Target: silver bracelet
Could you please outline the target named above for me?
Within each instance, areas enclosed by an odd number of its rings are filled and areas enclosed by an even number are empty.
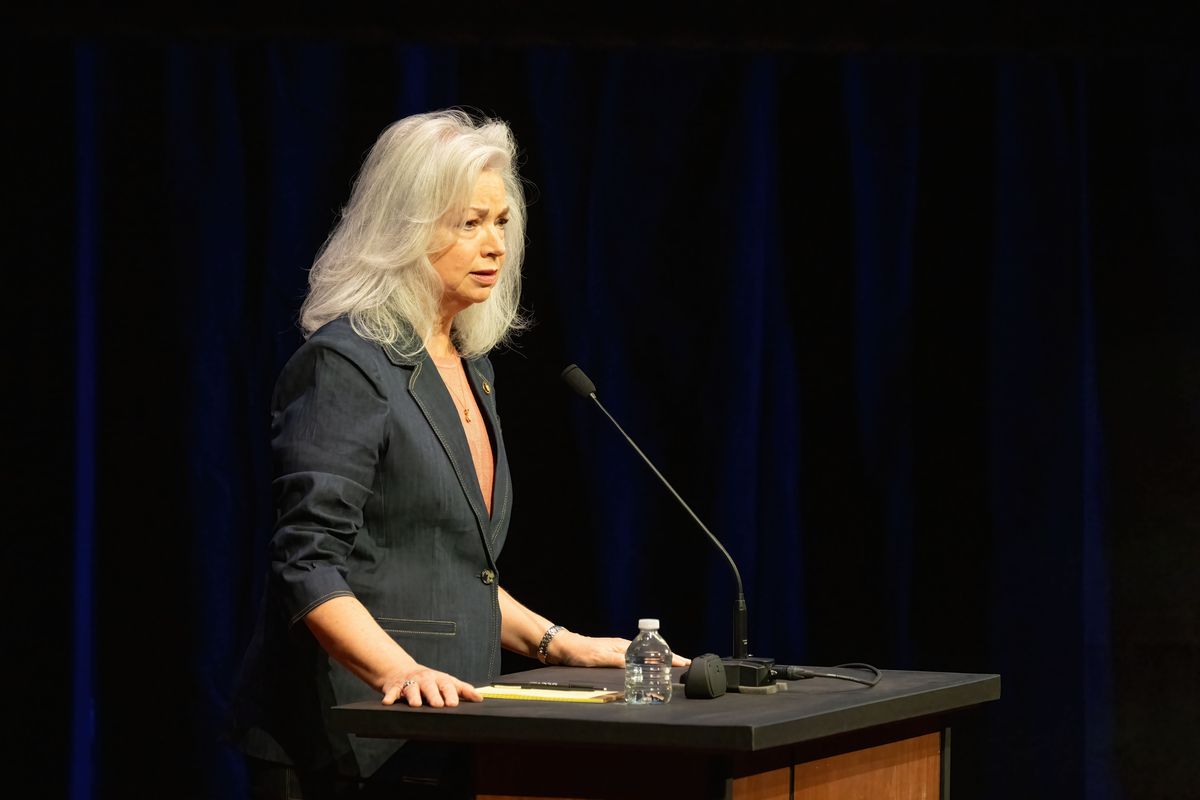
[[[567,629],[560,625],[553,625],[547,629],[543,636],[537,649],[537,659],[544,664],[548,664],[548,648],[553,638],[559,633]]]

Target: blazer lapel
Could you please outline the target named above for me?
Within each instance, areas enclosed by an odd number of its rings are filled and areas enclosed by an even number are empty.
[[[486,533],[483,538],[490,558],[495,559],[492,550],[491,521],[488,516],[475,470],[466,435],[455,404],[428,355],[423,353],[421,359],[415,363],[409,382],[409,391],[445,450],[460,484],[478,521],[481,533]]]
[[[475,361],[468,361],[467,372],[477,403],[483,412],[492,435],[492,446],[494,462],[492,513],[489,523],[489,533],[490,544],[496,546],[498,537],[507,529],[507,521],[511,506],[512,484],[495,399],[495,387],[479,370]]]

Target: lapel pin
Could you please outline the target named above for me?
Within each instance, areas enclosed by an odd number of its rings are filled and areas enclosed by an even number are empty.
[[[482,383],[482,388],[485,394],[491,394],[491,388],[490,384],[486,379]]]

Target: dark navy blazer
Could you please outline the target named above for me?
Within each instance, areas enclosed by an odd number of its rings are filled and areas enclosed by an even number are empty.
[[[369,775],[403,743],[341,734],[329,725],[328,709],[335,704],[380,698],[380,694],[327,656],[301,620],[310,609],[339,594],[356,596],[390,635],[417,661],[477,685],[490,681],[499,670],[500,624],[497,558],[506,538],[511,508],[511,483],[496,407],[492,367],[486,357],[468,361],[466,373],[491,433],[495,462],[492,517],[488,516],[457,407],[427,353],[412,358],[359,337],[343,317],[320,328],[292,357],[277,380],[272,405],[273,487],[277,520],[270,544],[271,574],[257,630],[245,661],[233,704],[234,734],[239,746],[250,755],[314,768],[336,760],[343,773]]]

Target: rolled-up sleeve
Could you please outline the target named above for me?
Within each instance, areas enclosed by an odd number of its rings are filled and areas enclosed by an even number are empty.
[[[270,546],[272,581],[290,622],[294,624],[316,606],[335,596],[353,594],[346,580],[346,562],[363,522],[363,509],[370,496],[385,435],[389,405],[377,382],[351,355],[310,340],[288,363],[276,384],[272,420],[273,489],[277,518]]]

